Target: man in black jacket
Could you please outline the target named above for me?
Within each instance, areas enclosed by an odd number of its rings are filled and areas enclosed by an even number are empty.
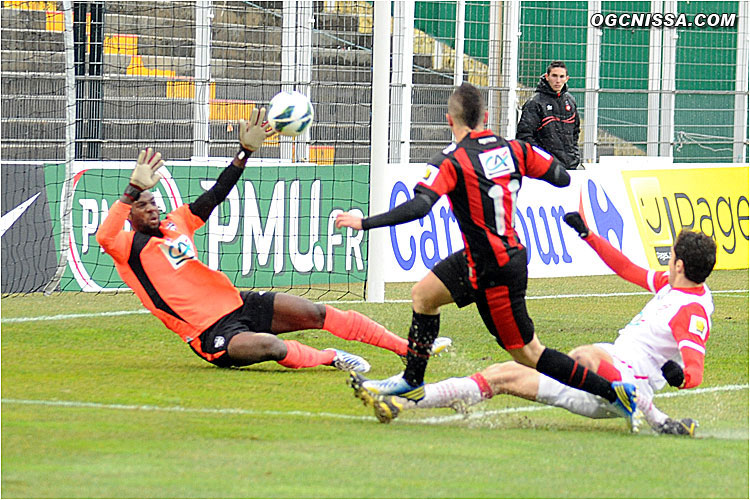
[[[538,146],[552,154],[569,170],[577,170],[581,162],[578,144],[580,129],[580,118],[578,114],[575,99],[568,91],[567,82],[569,78],[566,66],[562,61],[554,61],[548,66],[546,74],[542,75],[534,96],[524,104],[521,117],[517,129],[516,138]]]

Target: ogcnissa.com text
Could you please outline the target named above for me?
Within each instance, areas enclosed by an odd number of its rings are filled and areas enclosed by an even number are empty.
[[[692,28],[730,28],[736,25],[737,13],[698,13],[694,15],[690,15],[683,13],[594,13],[589,20],[591,25],[598,28]]]

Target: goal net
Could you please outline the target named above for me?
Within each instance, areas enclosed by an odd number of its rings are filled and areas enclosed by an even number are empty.
[[[297,90],[309,96],[316,112],[314,124],[297,139],[273,135],[250,161],[241,180],[194,238],[201,261],[224,272],[240,288],[292,289],[315,298],[363,297],[367,255],[366,233],[333,227],[338,210],[365,210],[368,201],[371,56],[371,15],[364,4],[343,9],[319,2],[4,2],[2,6],[2,72],[3,294],[49,290],[107,291],[124,289],[111,260],[96,243],[95,233],[127,183],[139,150],[151,146],[167,160],[163,181],[153,191],[162,213],[193,200],[211,186],[238,148],[237,123],[282,90]]]

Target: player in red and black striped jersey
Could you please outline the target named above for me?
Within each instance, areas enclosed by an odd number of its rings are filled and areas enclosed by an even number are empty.
[[[558,187],[568,186],[571,178],[562,165],[550,153],[522,141],[504,139],[483,128],[487,113],[480,93],[474,86],[464,83],[449,98],[446,118],[456,140],[430,162],[426,175],[416,186],[414,198],[386,213],[363,219],[349,213],[339,215],[336,225],[366,230],[377,227],[396,225],[423,217],[442,195],[447,195],[464,239],[465,259],[459,253],[449,258],[457,272],[430,273],[413,290],[414,306],[405,373],[382,381],[352,379],[359,396],[362,389],[381,394],[396,394],[416,400],[424,396],[423,381],[431,346],[439,331],[439,307],[459,295],[470,296],[469,302],[474,301],[485,324],[500,345],[510,353],[517,362],[533,368],[563,383],[603,397],[611,402],[620,402],[625,414],[631,421],[635,411],[635,387],[631,384],[613,384],[578,364],[567,355],[543,346],[534,333],[534,325],[526,310],[527,266],[526,250],[514,229],[514,217],[516,198],[524,177],[538,178]],[[468,267],[468,281],[459,279],[463,259]]]
[[[308,329],[324,329],[341,338],[363,342],[390,350],[401,356],[406,356],[408,342],[356,311],[343,311],[289,294],[237,290],[226,275],[205,265],[197,258],[193,235],[208,219],[212,211],[223,201],[242,175],[247,159],[273,131],[264,119],[265,109],[255,108],[248,122],[240,121],[240,150],[211,188],[191,203],[180,206],[162,220],[150,189],[159,182],[160,176],[156,172],[163,164],[160,154],[148,149],[141,152],[127,188],[119,201],[114,203],[97,233],[97,242],[113,259],[119,275],[138,297],[146,308],[177,334],[203,359],[218,366],[243,366],[266,361],[275,361],[285,367],[298,368],[326,365],[362,372],[369,370],[369,365],[363,358],[335,349],[318,350],[294,340],[279,340],[277,334]],[[122,229],[128,219],[133,231]]]

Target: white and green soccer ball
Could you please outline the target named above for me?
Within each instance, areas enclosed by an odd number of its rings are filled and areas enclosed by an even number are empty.
[[[274,96],[271,100],[269,108],[267,112],[267,119],[269,123],[279,134],[292,137],[300,135],[309,127],[313,120],[314,116],[314,112],[312,104],[307,96],[297,91],[282,91]]]

